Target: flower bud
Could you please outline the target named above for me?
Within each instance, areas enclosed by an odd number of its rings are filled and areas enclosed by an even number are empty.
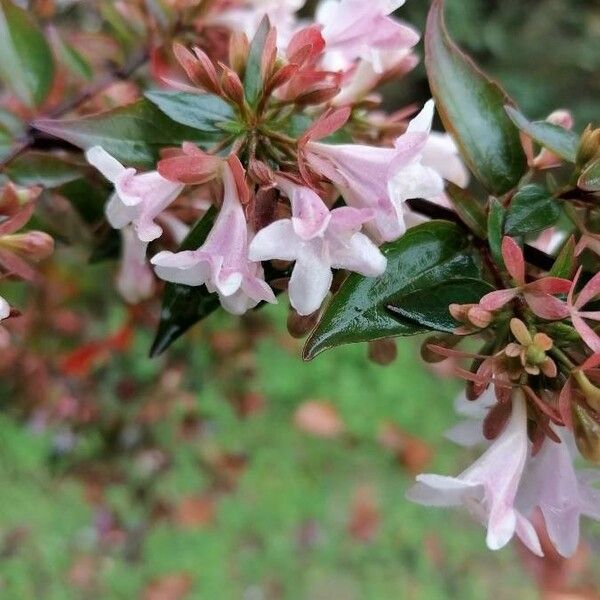
[[[579,370],[573,371],[573,375],[581,391],[584,395],[589,406],[599,413],[600,411],[600,388],[593,385],[583,371]]]
[[[240,31],[234,31],[231,35],[229,49],[229,64],[234,71],[240,76],[244,71],[249,51],[249,42],[245,33]]]
[[[585,409],[577,405],[573,405],[573,415],[574,435],[577,447],[582,456],[591,462],[596,464],[600,464],[600,426],[588,413]]]
[[[591,125],[588,125],[582,135],[577,155],[577,165],[581,168],[585,167],[590,162],[596,158],[600,157],[600,128],[594,130]]]
[[[237,73],[222,64],[223,70],[221,81],[221,85],[225,96],[235,104],[241,107],[244,103],[245,94],[243,85]]]
[[[30,231],[25,233],[19,234],[7,235],[0,238],[0,246],[9,249],[14,252],[36,261],[44,259],[51,255],[54,249],[54,241],[52,237],[45,233],[40,231]]]

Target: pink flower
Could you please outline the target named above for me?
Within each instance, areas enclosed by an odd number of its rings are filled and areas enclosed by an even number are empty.
[[[429,101],[421,112],[409,125],[406,133],[397,139],[394,148],[383,148],[354,144],[333,145],[310,141],[305,143],[305,158],[314,171],[327,177],[337,185],[348,204],[356,208],[368,208],[374,211],[374,221],[368,225],[382,241],[392,241],[400,237],[406,230],[402,205],[408,198],[435,198],[443,192],[443,180],[434,170],[422,164],[422,153],[427,143],[434,109],[433,101]]]
[[[372,241],[359,231],[362,225],[374,216],[371,210],[342,207],[330,211],[317,194],[309,188],[298,185],[282,177],[277,177],[278,187],[289,197],[292,207],[292,218],[279,220],[258,232],[250,247],[250,258],[257,261],[275,259],[296,261],[289,285],[290,302],[300,315],[309,315],[319,309],[331,286],[333,276],[332,268],[349,270],[373,277],[381,275],[385,270],[387,261]]]
[[[522,390],[516,390],[512,400],[512,412],[509,420],[503,431],[476,462],[457,477],[449,477],[431,474],[418,475],[416,484],[407,493],[408,499],[427,506],[466,506],[473,515],[487,526],[487,544],[490,549],[499,549],[506,545],[516,533],[527,547],[537,555],[542,555],[539,540],[532,525],[515,507],[515,500],[528,455],[527,418],[526,402]]]
[[[154,289],[154,275],[146,260],[147,242],[141,242],[130,225],[121,229],[122,249],[121,265],[117,279],[117,289],[128,303],[136,304],[152,296]]]
[[[0,322],[9,317],[11,313],[11,308],[7,301],[0,295]],[[7,330],[0,324],[0,349],[7,348],[10,342],[10,336]]]
[[[579,542],[579,523],[581,515],[600,520],[600,490],[594,488],[591,484],[600,479],[600,472],[592,470],[577,472],[574,467],[572,450],[574,443],[572,434],[564,427],[551,426],[561,439],[560,444],[547,438],[538,454],[530,459],[517,500],[519,507],[525,515],[531,515],[537,506],[543,515],[550,540],[562,556],[569,557],[575,553]]]
[[[488,387],[480,397],[473,401],[468,399],[465,392],[461,393],[456,399],[454,405],[455,412],[465,418],[444,433],[444,436],[449,440],[460,446],[470,447],[486,443],[486,440],[483,434],[483,422],[490,409],[498,402],[493,387]]]
[[[97,145],[86,152],[87,161],[98,169],[115,187],[115,193],[110,200],[106,208],[106,215],[111,225],[118,230],[131,223],[139,239],[144,242],[149,242],[161,236],[163,230],[155,221],[156,217],[170,205],[179,195],[183,189],[183,184],[169,181],[163,177],[156,171],[139,174],[132,168],[127,169],[101,147]]]
[[[222,206],[212,229],[203,246],[197,250],[174,253],[170,252],[161,252],[152,259],[157,274],[160,278],[173,282],[193,286],[205,285],[210,293],[218,293],[221,303],[226,310],[235,314],[242,314],[262,301],[276,302],[273,292],[264,280],[260,263],[248,261],[249,232],[240,198],[240,193],[247,193],[245,186],[243,169],[236,156],[232,156],[223,168],[224,197]]]
[[[525,276],[525,264],[522,250],[512,238],[504,237],[502,244],[502,255],[507,269],[517,287],[509,289],[494,291],[484,296],[480,302],[480,307],[489,311],[496,311],[521,294],[531,310],[539,317],[550,320],[560,320],[566,318],[569,314],[565,304],[553,296],[555,294],[561,294],[569,292],[572,284],[568,280],[555,277],[547,277],[539,279],[530,283],[526,283]]]
[[[561,165],[563,161],[562,159],[551,151],[545,148],[543,148],[539,154],[532,161],[532,165],[539,169],[547,169],[554,168]],[[549,123],[568,130],[573,129],[574,121],[572,114],[566,110],[557,110],[548,116],[546,120]]]
[[[359,57],[373,63],[375,70],[379,72],[383,70],[378,53],[411,48],[418,43],[420,36],[414,29],[388,16],[403,4],[405,0],[326,0],[319,5],[316,19],[323,27],[322,34],[327,46],[327,52],[325,56],[325,67],[331,70],[347,70]]]
[[[585,343],[596,353],[600,353],[600,336],[586,323],[584,319],[600,321],[600,311],[582,311],[581,309],[595,297],[600,293],[600,273],[596,274],[584,287],[578,294],[576,299],[574,299],[574,293],[581,275],[582,269],[581,267],[577,273],[568,294],[567,303],[568,313],[575,328]]]

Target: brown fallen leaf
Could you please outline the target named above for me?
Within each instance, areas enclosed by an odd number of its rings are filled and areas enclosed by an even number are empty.
[[[343,433],[345,429],[344,425],[335,406],[327,401],[308,401],[299,406],[294,415],[294,425],[301,431],[322,438],[333,438],[337,437]]]
[[[204,496],[190,496],[183,498],[175,510],[174,517],[175,522],[180,526],[184,528],[201,528],[213,523],[215,518],[215,508],[214,499],[206,495]]]
[[[373,540],[378,532],[380,521],[380,512],[376,492],[372,486],[361,486],[356,489],[351,508],[350,519],[348,525],[348,532],[357,540],[363,542],[369,542]]]
[[[397,460],[410,474],[415,475],[423,471],[430,462],[433,456],[433,450],[425,441],[404,432],[399,426],[392,422],[385,422],[380,425],[377,438],[380,445],[394,455]]]
[[[187,596],[192,587],[192,579],[190,575],[186,573],[173,573],[154,580],[147,586],[143,592],[141,600],[181,600]]]

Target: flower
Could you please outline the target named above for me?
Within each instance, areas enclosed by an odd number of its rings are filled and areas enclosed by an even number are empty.
[[[327,0],[319,5],[316,18],[323,27],[322,34],[327,46],[327,52],[324,59],[326,68],[333,70],[348,70],[358,58],[371,62],[377,72],[383,72],[380,56],[381,52],[412,48],[418,43],[420,36],[414,29],[388,16],[404,4],[405,0]]]
[[[568,313],[575,328],[585,343],[596,353],[600,352],[600,336],[586,323],[584,319],[600,321],[600,311],[582,311],[581,309],[595,297],[600,293],[600,273],[596,274],[584,287],[574,300],[574,292],[581,275],[582,270],[581,266],[576,275],[572,285],[568,293],[567,302]]]
[[[539,317],[550,320],[560,320],[566,318],[569,313],[563,302],[553,296],[553,294],[568,293],[572,286],[570,280],[554,277],[547,277],[539,279],[530,283],[526,283],[525,276],[525,264],[522,250],[514,240],[508,236],[503,238],[502,247],[502,254],[506,268],[518,287],[502,290],[498,290],[485,295],[480,301],[480,308],[489,311],[496,311],[521,294],[531,310]]]
[[[121,229],[131,223],[139,239],[144,242],[150,242],[161,236],[163,230],[155,221],[156,217],[170,205],[179,195],[183,189],[184,184],[171,182],[163,177],[156,171],[138,174],[135,169],[126,168],[100,146],[95,146],[86,152],[87,161],[98,169],[115,187],[115,191],[106,208],[106,215],[111,225],[116,229]]]
[[[517,503],[523,514],[531,515],[537,506],[542,512],[550,539],[558,552],[565,557],[570,557],[575,553],[579,542],[579,523],[581,515],[600,520],[600,491],[590,485],[600,479],[600,472],[591,469],[579,472],[574,469],[572,448],[574,444],[573,436],[567,428],[551,426],[560,438],[561,443],[557,443],[547,438],[536,456],[529,460],[523,482],[518,494]]]
[[[410,123],[406,132],[395,141],[395,148],[381,148],[356,144],[345,144],[335,145],[309,141],[305,142],[305,158],[314,171],[323,174],[336,184],[348,204],[356,208],[371,208],[374,212],[374,220],[369,225],[375,236],[384,241],[392,241],[400,237],[406,230],[402,205],[407,199],[419,197],[426,198],[435,198],[443,192],[443,180],[434,170],[421,164],[422,153],[427,143],[434,111],[434,104],[432,99]]]
[[[278,186],[289,198],[292,206],[292,218],[279,220],[258,232],[250,247],[250,259],[255,260],[278,259],[296,261],[289,285],[290,303],[300,315],[309,315],[319,309],[331,286],[332,280],[332,268],[345,269],[373,277],[380,275],[385,271],[387,261],[372,241],[359,231],[362,225],[374,217],[371,210],[342,207],[330,211],[318,195],[310,188],[298,185],[279,175],[276,179]]]
[[[520,319],[512,318],[510,322],[510,329],[518,343],[511,343],[507,345],[504,351],[507,356],[513,358],[519,357],[522,366],[529,375],[538,375],[542,373],[548,377],[556,377],[557,373],[557,367],[553,359],[547,356],[546,352],[550,350],[553,346],[553,340],[547,335],[543,333],[537,333],[532,337],[526,326]]]
[[[199,286],[205,284],[209,292],[218,293],[222,306],[228,311],[234,314],[242,314],[262,301],[274,303],[276,300],[272,290],[263,279],[263,272],[260,263],[248,261],[249,232],[240,198],[240,193],[247,193],[243,170],[238,158],[232,155],[222,169],[224,192],[223,203],[213,227],[204,244],[197,250],[174,253],[170,252],[159,252],[151,261],[158,276],[165,280],[191,286]]]
[[[121,265],[117,279],[117,289],[128,303],[136,304],[152,296],[154,289],[154,275],[145,258],[148,243],[140,241],[131,226],[126,226],[121,230],[122,248],[122,256]]]
[[[561,165],[563,161],[559,156],[546,148],[542,148],[541,152],[529,162],[537,169],[547,169],[554,168]],[[556,110],[547,117],[546,122],[550,124],[567,130],[572,130],[574,123],[573,115],[567,110]]]
[[[0,323],[5,319],[9,317],[11,313],[11,309],[9,303],[0,295]],[[0,325],[0,348],[4,348],[8,347],[10,339],[8,331],[4,327]]]
[[[449,440],[458,445],[466,447],[471,447],[486,443],[486,440],[483,434],[483,422],[490,409],[497,403],[496,396],[493,387],[489,387],[475,400],[469,400],[465,392],[462,392],[455,400],[454,406],[455,412],[465,418],[452,427],[444,433],[444,437]]]
[[[449,477],[432,474],[422,474],[417,477],[417,482],[407,493],[408,499],[429,506],[450,506],[465,505],[473,515],[487,526],[487,544],[490,549],[499,549],[506,545],[515,533],[531,551],[538,555],[542,555],[539,539],[532,525],[515,507],[515,500],[528,455],[527,418],[526,402],[523,391],[519,389],[513,395],[511,416],[503,431],[479,459],[457,477]]]

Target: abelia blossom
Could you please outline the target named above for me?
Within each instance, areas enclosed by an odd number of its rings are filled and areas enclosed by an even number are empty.
[[[0,295],[0,323],[9,317],[11,313],[11,309],[9,303]],[[9,335],[7,330],[0,324],[0,348],[6,348],[9,343]]]
[[[276,259],[296,261],[289,284],[289,296],[291,305],[301,315],[308,315],[318,310],[330,289],[333,277],[331,269],[345,269],[373,277],[381,275],[385,270],[387,261],[372,241],[359,231],[362,225],[373,218],[373,212],[367,209],[361,210],[349,207],[342,207],[330,211],[318,195],[311,189],[294,183],[280,175],[277,179],[277,185],[290,200],[292,208],[292,218],[279,220],[258,232],[250,247],[250,258],[257,261]]]
[[[455,412],[459,415],[465,418],[445,432],[444,435],[447,439],[458,445],[465,447],[471,447],[486,443],[486,440],[483,434],[483,422],[489,411],[497,402],[496,396],[493,387],[488,387],[482,395],[474,401],[467,398],[466,392],[462,392],[455,400],[454,405]]]
[[[316,19],[323,26],[322,33],[327,45],[325,60],[325,67],[332,70],[346,70],[358,59],[363,59],[372,63],[376,71],[383,72],[380,57],[381,52],[412,48],[418,43],[420,36],[413,28],[388,16],[404,4],[405,0],[326,0],[318,6]]]
[[[565,279],[550,276],[527,283],[525,277],[525,263],[522,250],[512,238],[504,237],[502,244],[502,254],[506,268],[517,287],[491,292],[483,297],[480,302],[480,307],[485,310],[493,312],[502,308],[516,297],[521,296],[536,315],[544,319],[553,320],[560,320],[566,318],[569,314],[564,304],[559,299],[554,297],[555,294],[567,294],[571,288],[571,282]]]
[[[515,533],[530,550],[538,555],[542,555],[539,539],[531,523],[515,507],[516,498],[528,455],[527,416],[526,402],[522,390],[517,390],[513,395],[511,416],[503,431],[476,462],[455,478],[431,474],[418,475],[416,484],[407,493],[408,499],[427,506],[456,506],[463,505],[479,520],[487,527],[487,544],[490,549],[500,549],[508,543]]]
[[[204,244],[197,250],[174,253],[170,252],[160,252],[151,261],[158,276],[167,281],[193,286],[206,285],[209,292],[218,294],[223,307],[234,314],[242,314],[262,301],[274,303],[276,299],[271,289],[264,280],[261,264],[248,260],[248,246],[251,235],[248,229],[240,196],[248,193],[244,179],[243,169],[236,156],[232,156],[224,166],[222,172],[224,192],[222,205],[213,227]]]
[[[154,289],[154,275],[146,260],[147,243],[140,241],[131,226],[126,226],[121,230],[122,250],[121,266],[117,278],[117,289],[125,300],[131,304],[136,304],[152,296]]]
[[[427,142],[433,117],[434,103],[429,101],[419,115],[411,121],[405,134],[396,139],[395,148],[384,148],[355,144],[334,145],[311,141],[305,143],[304,155],[312,170],[327,177],[336,184],[348,204],[356,208],[368,208],[374,211],[375,217],[369,225],[376,237],[384,241],[392,241],[400,237],[406,230],[402,205],[406,200],[418,197],[429,199],[439,196],[444,189],[442,177],[432,169],[422,164],[422,154]]]
[[[600,311],[583,311],[584,306],[600,294],[600,273],[596,274],[583,288],[578,294],[576,298],[574,297],[575,291],[581,275],[582,269],[580,268],[568,293],[567,302],[567,308],[568,314],[575,328],[585,343],[596,353],[600,352],[600,336],[586,323],[585,319],[589,320],[600,321]]]
[[[162,236],[162,228],[156,223],[156,219],[180,194],[185,185],[167,180],[156,171],[139,174],[132,168],[126,168],[100,146],[96,146],[86,152],[87,161],[98,169],[115,187],[115,192],[106,207],[106,216],[112,226],[116,229],[121,229],[131,223],[139,239],[143,242],[150,242]]]

